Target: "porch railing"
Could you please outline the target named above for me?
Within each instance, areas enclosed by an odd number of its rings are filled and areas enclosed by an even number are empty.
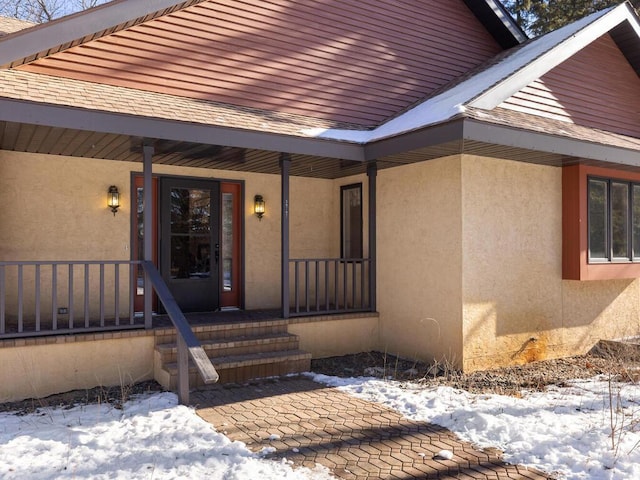
[[[136,272],[139,261],[2,261],[0,265],[0,338],[6,338],[71,333],[82,331],[102,331],[144,327],[144,318],[134,314],[134,301]]]
[[[347,258],[316,258],[312,259],[290,259],[290,277],[292,281],[292,302],[290,315],[295,316],[370,311],[371,307],[369,291],[369,271],[371,266],[370,259],[366,258],[351,259]]]
[[[145,283],[151,285],[177,331],[178,369],[178,395],[181,403],[188,404],[189,392],[189,357],[192,360],[205,383],[215,383],[218,379],[218,374],[153,263],[141,261],[2,261],[0,265],[0,339],[33,336],[115,330],[145,327],[145,317],[135,313],[135,295],[138,288],[138,269],[141,265],[145,274]],[[145,289],[144,293],[151,296],[151,288]]]

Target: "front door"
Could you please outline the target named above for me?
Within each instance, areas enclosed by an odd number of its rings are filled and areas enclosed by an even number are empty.
[[[161,221],[160,236],[160,266],[161,274],[182,310],[186,312],[214,311],[220,306],[219,279],[220,235],[220,185],[218,181],[177,178],[162,178],[160,186],[160,217]]]

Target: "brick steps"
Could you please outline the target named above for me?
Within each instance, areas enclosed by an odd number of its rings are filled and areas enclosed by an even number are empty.
[[[299,350],[299,341],[297,336],[287,333],[287,320],[266,320],[260,321],[226,322],[192,327],[195,334],[221,377],[218,383],[242,383],[253,379],[299,373],[310,369],[311,354]],[[156,367],[156,380],[167,389],[177,390],[177,348],[175,332],[172,328],[156,329],[155,363]],[[189,371],[190,387],[204,386],[194,365],[190,365]]]

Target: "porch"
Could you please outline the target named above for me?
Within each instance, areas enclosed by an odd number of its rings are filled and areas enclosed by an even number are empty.
[[[42,398],[54,393],[103,385],[109,386],[130,384],[153,379],[168,389],[179,392],[182,402],[189,403],[189,390],[207,384],[192,358],[184,367],[179,366],[180,331],[167,314],[153,315],[153,328],[145,329],[138,317],[132,325],[108,328],[90,330],[78,328],[72,331],[26,336],[5,336],[0,342],[0,402],[29,398]],[[198,345],[215,368],[219,383],[243,383],[252,379],[309,371],[311,357],[333,356],[358,351],[367,351],[377,348],[378,330],[378,315],[374,313],[361,313],[303,316],[285,320],[278,309],[236,310],[184,315]],[[186,391],[180,391],[180,381],[187,383]]]

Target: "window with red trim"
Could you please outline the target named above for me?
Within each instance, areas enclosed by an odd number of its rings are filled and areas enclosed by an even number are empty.
[[[597,280],[640,277],[640,174],[613,169],[580,165],[563,167],[563,278],[577,280]]]

